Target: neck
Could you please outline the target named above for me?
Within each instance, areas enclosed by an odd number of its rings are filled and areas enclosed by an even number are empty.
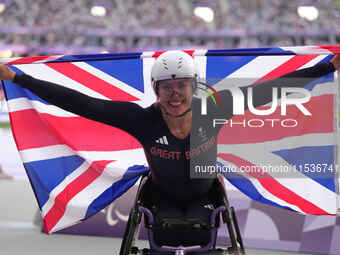
[[[170,115],[167,113],[162,111],[163,118],[165,119],[167,123],[171,125],[172,127],[176,127],[180,128],[185,126],[188,124],[186,123],[191,123],[192,116],[192,112],[190,111],[188,111],[185,115],[178,117],[180,116],[174,116]]]

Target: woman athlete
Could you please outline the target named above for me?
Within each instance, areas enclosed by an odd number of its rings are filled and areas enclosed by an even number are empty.
[[[153,210],[157,220],[166,217],[198,217],[208,222],[212,208],[209,202],[208,195],[213,183],[213,178],[190,178],[190,162],[208,165],[216,165],[217,145],[216,140],[219,128],[212,128],[211,119],[221,115],[225,119],[230,119],[233,114],[232,94],[227,90],[219,92],[224,106],[198,118],[193,118],[192,110],[201,102],[193,98],[197,85],[198,76],[192,57],[181,51],[169,51],[160,55],[153,65],[151,74],[153,88],[157,96],[158,101],[145,109],[132,102],[111,101],[94,98],[53,83],[37,79],[25,74],[17,74],[5,65],[0,65],[0,79],[10,81],[30,90],[44,100],[61,108],[89,119],[119,128],[134,136],[143,146],[151,173],[153,194]],[[284,80],[276,79],[258,84],[254,89],[254,107],[269,103],[272,99],[272,88],[303,86],[319,77],[335,71],[340,68],[340,55],[335,55],[329,63],[321,63],[309,68],[303,69],[283,76]],[[162,237],[167,241],[174,239],[180,241],[181,237],[177,235],[170,237]],[[289,78],[303,78],[300,83],[289,82]],[[190,237],[194,243],[203,242],[201,238]],[[243,86],[242,90],[246,98],[247,89]],[[214,107],[209,107],[212,102],[208,101],[208,111]],[[196,131],[193,127],[198,127]]]

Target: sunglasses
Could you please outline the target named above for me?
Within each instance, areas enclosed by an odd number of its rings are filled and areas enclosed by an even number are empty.
[[[158,85],[159,91],[159,93],[161,93],[165,95],[172,95],[175,91],[180,94],[183,94],[187,92],[190,87],[192,87],[192,81],[188,82],[187,80],[182,80],[184,81],[178,81],[174,82],[170,81],[166,82],[163,82]]]

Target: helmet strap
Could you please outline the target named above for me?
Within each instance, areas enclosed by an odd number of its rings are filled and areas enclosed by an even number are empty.
[[[193,109],[190,108],[192,107],[189,108],[183,113],[179,115],[173,115],[165,111],[165,114],[172,117],[179,118],[184,116]]]

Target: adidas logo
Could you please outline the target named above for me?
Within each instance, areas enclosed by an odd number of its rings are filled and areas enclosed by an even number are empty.
[[[168,145],[168,142],[166,136],[164,136],[156,140],[156,143],[164,144]]]
[[[203,207],[211,210],[214,210],[214,208],[213,204],[212,204],[203,205],[205,206]]]

